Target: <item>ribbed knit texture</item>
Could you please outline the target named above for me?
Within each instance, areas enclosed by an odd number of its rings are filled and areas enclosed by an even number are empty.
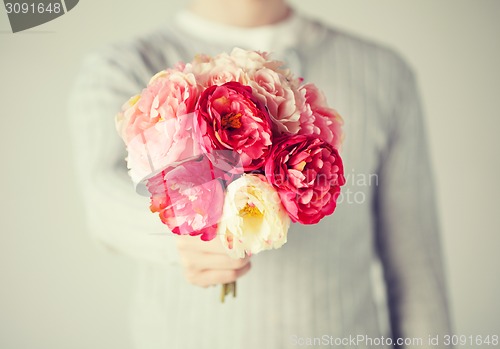
[[[284,38],[272,42],[272,27],[266,32],[277,51],[276,56],[288,62],[294,71],[323,90],[330,105],[336,108],[345,119],[345,140],[341,153],[344,160],[347,183],[335,214],[312,226],[292,225],[287,243],[280,249],[252,256],[252,270],[238,281],[238,297],[219,304],[219,287],[204,289],[187,284],[182,274],[173,237],[155,215],[148,212],[148,198],[137,196],[126,173],[125,148],[114,128],[114,116],[129,97],[140,92],[153,74],[182,60],[189,61],[197,53],[215,54],[231,50],[234,43],[208,42],[178,22],[125,44],[114,45],[87,57],[73,92],[69,108],[75,149],[75,160],[92,236],[111,250],[134,257],[139,267],[137,286],[131,315],[133,339],[138,349],[174,348],[255,349],[295,348],[296,341],[326,335],[336,338],[363,335],[373,338],[387,337],[422,338],[426,344],[429,335],[449,333],[449,326],[445,285],[441,259],[438,225],[435,209],[432,177],[419,98],[412,72],[401,58],[389,49],[297,15]],[[357,347],[384,347],[360,343]],[[376,272],[381,264],[385,278]]]

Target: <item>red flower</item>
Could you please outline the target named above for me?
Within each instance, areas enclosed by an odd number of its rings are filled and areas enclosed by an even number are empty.
[[[206,89],[200,97],[196,110],[198,133],[201,139],[202,147],[207,153],[211,153],[215,150],[232,150],[238,155],[239,166],[234,164],[248,172],[262,167],[268,155],[272,142],[271,138],[272,133],[268,113],[253,97],[251,88],[236,82],[229,82],[219,86],[212,86]]]
[[[340,186],[345,184],[342,161],[336,149],[324,140],[313,136],[299,135],[283,137],[274,144],[269,157],[265,165],[265,174],[268,180],[277,190],[284,206],[293,222],[298,222],[304,224],[314,224],[320,221],[324,216],[332,214],[336,207],[336,201],[340,193]]]

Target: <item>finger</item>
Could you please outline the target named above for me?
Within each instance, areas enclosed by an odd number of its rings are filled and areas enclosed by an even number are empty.
[[[188,274],[186,275],[188,282],[201,287],[207,287],[212,285],[230,283],[236,280],[246,274],[251,268],[251,263],[249,263],[243,267],[239,269],[231,270],[204,270],[197,273]]]
[[[225,270],[230,270],[239,269],[247,265],[250,261],[250,257],[246,257],[241,259],[236,259],[229,257],[226,253],[220,254],[210,254],[197,252],[187,251],[181,254],[181,260],[183,267],[187,269],[198,270],[216,269]]]
[[[209,241],[205,241],[201,240],[199,236],[181,235],[183,236],[176,236],[177,247],[181,250],[200,251],[200,252],[218,254],[226,254],[225,250],[221,242],[217,237]]]

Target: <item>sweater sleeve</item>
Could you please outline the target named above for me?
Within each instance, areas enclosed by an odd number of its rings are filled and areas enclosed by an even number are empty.
[[[85,60],[70,97],[69,106],[70,125],[74,151],[74,161],[79,185],[84,204],[89,231],[95,240],[108,249],[147,262],[163,265],[176,264],[178,260],[174,237],[155,215],[149,211],[149,198],[137,194],[127,173],[125,146],[115,130],[114,116],[119,112],[122,105],[132,96],[140,92],[155,71],[150,62],[146,65],[140,55],[128,50],[122,52],[102,53],[91,55]]]
[[[430,155],[428,150],[424,123],[417,85],[413,73],[405,64],[400,62],[397,82],[398,92],[390,127],[389,144],[381,160],[375,205],[377,221],[377,240],[379,254],[383,265],[387,288],[392,334],[394,338],[422,338],[425,344],[430,335],[440,335],[440,347],[445,347],[442,342],[444,334],[450,334],[450,329],[445,280],[440,241],[439,224],[436,209]],[[411,346],[400,346],[407,349]]]

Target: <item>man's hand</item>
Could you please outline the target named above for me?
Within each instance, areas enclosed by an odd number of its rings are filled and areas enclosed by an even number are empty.
[[[248,272],[251,266],[250,257],[242,259],[235,259],[228,256],[218,238],[211,241],[202,241],[199,237],[189,236],[176,236],[177,246],[186,278],[191,284],[204,287],[220,284],[230,283],[236,280]]]

